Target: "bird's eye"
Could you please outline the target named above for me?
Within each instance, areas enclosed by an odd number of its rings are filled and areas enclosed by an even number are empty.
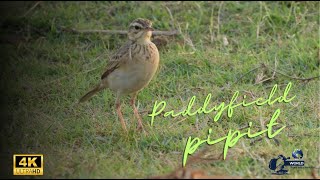
[[[134,26],[135,29],[138,30],[142,28],[138,26]]]

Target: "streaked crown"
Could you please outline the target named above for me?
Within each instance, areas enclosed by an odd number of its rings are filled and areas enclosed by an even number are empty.
[[[139,19],[136,19],[131,23],[129,27],[131,28],[140,29],[144,29],[152,26],[152,22],[150,20],[141,18],[137,18]]]

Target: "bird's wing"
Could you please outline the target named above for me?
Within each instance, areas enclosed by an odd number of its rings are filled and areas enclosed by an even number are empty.
[[[119,49],[110,59],[107,65],[105,72],[102,74],[101,79],[103,79],[105,78],[116,69],[120,67],[121,64],[126,63],[124,62],[131,58],[131,51],[130,47],[132,43],[132,42],[129,41],[121,47]]]

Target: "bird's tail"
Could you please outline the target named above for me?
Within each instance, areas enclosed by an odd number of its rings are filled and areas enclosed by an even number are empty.
[[[98,85],[93,89],[86,94],[82,97],[80,98],[79,103],[80,103],[84,102],[88,100],[94,95],[98,92],[103,89],[102,85],[100,84]]]

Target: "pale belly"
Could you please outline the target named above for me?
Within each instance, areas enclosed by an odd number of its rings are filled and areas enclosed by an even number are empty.
[[[109,75],[107,79],[108,87],[112,90],[121,94],[128,94],[139,91],[149,84],[149,83],[153,77],[158,67],[158,60],[156,63],[144,62],[139,61],[138,63],[129,63],[122,67],[118,69],[117,69]]]

